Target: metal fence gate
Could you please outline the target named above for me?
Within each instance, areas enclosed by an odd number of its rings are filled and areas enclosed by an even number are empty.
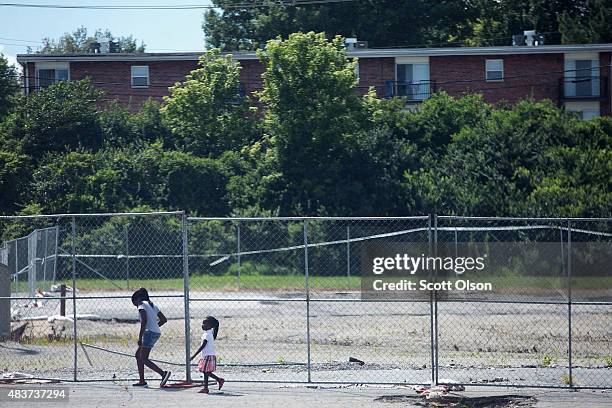
[[[592,275],[580,268],[575,249],[583,245],[609,245],[612,238],[611,219],[546,219],[427,216],[411,217],[212,218],[188,217],[182,212],[1,217],[2,257],[11,280],[10,290],[0,296],[9,306],[11,326],[0,343],[0,372],[24,372],[38,377],[78,381],[101,380],[119,381],[136,378],[135,350],[139,315],[130,300],[132,292],[143,285],[169,320],[151,355],[160,365],[174,371],[174,379],[200,379],[190,355],[200,344],[201,320],[211,314],[221,321],[218,345],[219,371],[231,381],[414,384],[454,382],[465,384],[513,386],[612,388],[612,276],[609,269]],[[433,251],[474,246],[481,243],[491,246],[515,243],[542,244],[557,262],[543,273],[521,269],[521,264],[486,277],[497,286],[494,292],[427,292],[425,296],[401,299],[361,297],[361,287],[365,255],[374,244],[380,247],[417,246]],[[599,247],[589,247],[588,259],[608,259]],[[38,237],[35,245],[18,244],[30,236]]]

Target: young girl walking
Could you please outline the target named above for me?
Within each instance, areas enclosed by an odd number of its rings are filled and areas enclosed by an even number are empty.
[[[145,365],[161,376],[160,388],[164,386],[170,377],[171,372],[162,370],[148,358],[151,350],[161,335],[160,327],[166,323],[167,319],[157,306],[150,301],[148,293],[145,288],[140,288],[132,294],[132,304],[138,308],[141,325],[138,338],[138,348],[135,354],[137,362],[139,377],[139,382],[133,384],[133,386],[140,387],[146,387],[147,383],[144,377],[144,367]]]
[[[219,321],[215,318],[211,316],[207,316],[202,323],[202,328],[204,332],[201,338],[203,343],[201,345],[191,358],[192,361],[201,351],[201,359],[199,360],[198,367],[199,371],[204,374],[204,388],[198,392],[207,394],[209,393],[208,384],[209,377],[211,377],[217,381],[219,390],[222,388],[225,381],[223,378],[219,377],[213,373],[216,369],[215,341],[217,337],[219,329]]]

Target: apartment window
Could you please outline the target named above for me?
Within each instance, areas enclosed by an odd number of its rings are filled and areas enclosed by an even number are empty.
[[[600,80],[597,74],[599,60],[583,59],[566,59],[565,64],[565,73],[564,86],[565,96],[570,98],[591,97],[598,97],[600,93]]]
[[[393,94],[397,96],[401,96],[405,97],[409,100],[415,100],[417,101],[426,99],[430,97],[429,64],[427,63],[414,63],[410,64],[396,64],[396,88]]]
[[[47,87],[59,81],[69,80],[69,69],[57,69],[37,69],[37,79],[38,87],[43,88]]]
[[[503,81],[504,77],[503,60],[499,59],[489,60],[489,58],[486,62],[486,81]]]
[[[147,88],[149,85],[149,66],[131,66],[131,84],[132,88]]]

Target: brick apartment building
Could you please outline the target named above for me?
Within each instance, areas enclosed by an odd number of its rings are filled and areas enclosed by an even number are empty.
[[[374,87],[380,97],[403,96],[408,104],[416,106],[435,92],[443,90],[454,96],[475,92],[480,93],[491,103],[506,102],[512,103],[531,96],[537,99],[549,99],[570,111],[578,112],[584,118],[612,114],[612,80],[612,44],[504,46],[499,47],[419,48],[368,49],[363,42],[347,42],[348,56],[358,60],[359,92],[364,92],[370,87]],[[197,67],[197,62],[202,53],[85,53],[60,55],[20,54],[16,58],[23,67],[26,94],[59,80],[77,80],[89,77],[95,86],[105,91],[105,97],[110,100],[115,99],[135,110],[148,98],[160,99],[169,94],[168,87],[184,79],[189,72]],[[237,52],[232,55],[242,65],[241,85],[246,94],[261,89],[263,68],[254,52]]]

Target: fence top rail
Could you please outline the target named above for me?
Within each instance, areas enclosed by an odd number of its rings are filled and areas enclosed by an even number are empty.
[[[182,211],[169,211],[165,212],[144,212],[110,213],[78,213],[70,214],[72,213],[50,214],[28,215],[16,215],[14,216],[0,215],[0,220],[26,219],[47,218],[59,218],[82,217],[97,217],[120,216],[143,216],[166,215],[181,215],[185,213]]]
[[[579,218],[547,217],[486,217],[464,216],[441,216],[439,215],[435,217],[439,220],[465,220],[488,221],[581,221],[600,222],[604,221],[607,222],[612,221],[612,218],[608,217],[594,218]]]
[[[357,216],[353,217],[317,216],[255,217],[188,217],[188,221],[265,221],[269,220],[290,221],[321,220],[343,220],[347,221],[356,220],[425,220],[429,219],[430,215],[419,215],[417,216]],[[185,211],[158,211],[156,212],[128,212],[106,213],[68,213],[48,214],[26,215],[0,215],[0,220],[47,218],[91,217],[126,216],[183,215]],[[469,220],[492,221],[589,221],[593,222],[612,221],[612,217],[589,218],[583,217],[570,217],[566,218],[562,217],[489,217],[467,216],[454,216],[436,215],[437,220]]]
[[[348,221],[355,220],[353,221],[366,220],[425,220],[429,219],[429,216],[392,216],[386,217],[382,216],[378,217],[376,216],[368,217],[364,216],[356,217],[336,217],[314,216],[306,216],[304,217],[188,217],[188,221],[266,221],[270,220],[283,221],[303,221],[314,220],[323,221],[327,220]]]

